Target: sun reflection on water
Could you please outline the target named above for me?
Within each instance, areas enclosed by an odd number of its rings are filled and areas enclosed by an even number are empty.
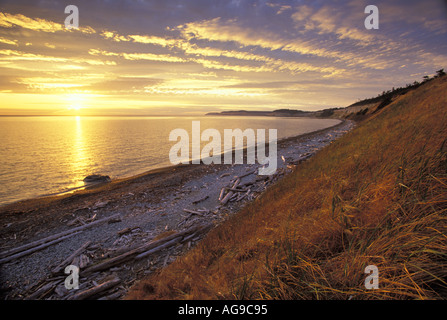
[[[72,157],[71,161],[72,171],[75,175],[76,179],[73,183],[73,187],[80,187],[84,185],[82,180],[88,171],[89,166],[87,153],[86,152],[86,147],[84,139],[82,118],[79,116],[75,116],[75,126],[74,139],[72,145]]]

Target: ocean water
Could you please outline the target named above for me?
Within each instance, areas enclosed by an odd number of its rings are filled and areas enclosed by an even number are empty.
[[[208,128],[219,129],[223,141],[224,129],[266,129],[266,138],[268,134],[268,129],[277,129],[278,139],[294,136],[328,127],[337,124],[340,120],[301,118],[238,117],[203,116],[199,117],[55,117],[0,117],[0,205],[35,197],[72,191],[85,186],[83,180],[87,175],[94,174],[109,175],[112,179],[127,177],[153,169],[171,165],[169,158],[169,151],[176,142],[169,141],[169,134],[173,129],[180,128],[187,130],[191,134],[192,121],[200,121],[201,132]]]

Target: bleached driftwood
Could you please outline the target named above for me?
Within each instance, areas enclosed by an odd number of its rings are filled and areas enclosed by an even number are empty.
[[[220,202],[223,198],[224,194],[226,190],[225,186],[224,188],[221,189],[220,194],[218,199]]]
[[[87,223],[82,219],[83,218],[77,217],[75,219],[67,223],[67,226],[73,226],[79,223],[79,224],[84,225]]]
[[[112,216],[95,221],[85,225],[70,229],[60,233],[29,243],[0,253],[0,264],[11,260],[4,261],[6,257],[8,257],[27,250],[41,245],[48,242],[52,242],[54,240],[58,240],[63,237],[72,234],[76,232],[85,230],[86,229],[105,222],[115,220],[121,215],[117,214]],[[53,242],[55,243],[59,241]]]
[[[38,289],[33,293],[26,297],[25,296],[25,300],[35,300],[43,297],[52,292],[61,281],[64,281],[62,280],[54,280],[45,284]]]
[[[2,264],[19,258],[25,256],[43,249],[48,247],[54,244],[64,240],[72,236],[76,235],[80,233],[80,231],[77,232],[73,233],[72,233],[59,238],[49,242],[46,242],[42,244],[23,251],[17,253],[6,257],[2,259],[0,259],[0,264]]]
[[[204,201],[210,197],[207,195],[206,196],[200,199],[193,201],[192,202],[193,204],[197,204],[203,201]]]
[[[121,279],[117,277],[114,278],[96,286],[92,288],[87,289],[83,291],[78,292],[69,298],[69,300],[83,300],[95,295],[112,288],[120,283],[121,283]]]
[[[288,162],[290,163],[288,164],[296,165],[301,163],[310,158],[313,154],[311,153],[307,154],[305,154],[296,160]]]
[[[190,234],[200,232],[205,232],[211,228],[212,224],[206,225],[198,225],[180,232],[172,234],[159,240],[153,241],[126,252],[120,255],[106,260],[95,265],[89,267],[84,270],[82,274],[87,275],[97,271],[105,270],[114,266],[122,263],[129,260],[142,253],[156,248],[174,239],[178,238],[182,238]],[[177,241],[181,241],[181,239],[177,239]]]
[[[135,257],[135,260],[138,260],[148,256],[152,254],[154,254],[164,249],[174,245],[180,242],[180,240],[184,237],[180,236],[179,236],[161,245],[154,248],[141,253]]]
[[[221,202],[224,206],[232,197],[234,193],[233,191],[229,191],[223,198],[221,201]],[[231,189],[235,189],[240,182],[240,178],[237,178],[233,185],[232,184]]]
[[[67,258],[57,266],[54,268],[53,268],[51,272],[53,273],[57,273],[59,272],[69,264],[73,259],[84,251],[91,243],[91,241],[87,241],[78,249],[74,252]]]
[[[245,192],[249,189],[235,188],[224,188],[228,191],[239,192]]]
[[[252,174],[256,172],[257,169],[253,169],[255,170],[252,170],[242,175],[238,176],[239,179],[243,179],[242,178]]]
[[[183,211],[191,214],[196,215],[203,216],[203,214],[197,211],[192,210],[188,209],[183,209]]]

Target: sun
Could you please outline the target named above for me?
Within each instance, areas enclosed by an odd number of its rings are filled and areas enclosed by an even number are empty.
[[[74,104],[70,106],[69,105],[68,110],[73,110],[78,111],[82,109],[82,106],[79,104]]]
[[[67,109],[70,111],[79,111],[84,108],[85,100],[86,100],[84,96],[80,94],[70,94],[66,96],[67,105]]]

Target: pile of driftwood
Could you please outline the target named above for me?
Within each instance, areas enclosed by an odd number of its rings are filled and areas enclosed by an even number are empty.
[[[257,197],[257,195],[265,190],[269,185],[275,181],[281,176],[285,174],[285,170],[281,168],[271,175],[263,175],[261,176],[257,175],[254,179],[250,179],[245,182],[241,182],[243,178],[250,175],[255,173],[257,169],[248,172],[244,174],[239,176],[235,176],[229,183],[221,189],[218,200],[219,200],[221,205],[224,206],[230,202],[237,202],[245,199],[250,201]]]
[[[190,247],[192,243],[198,240],[213,227],[213,224],[202,224],[180,231],[171,233],[161,238],[122,247],[117,250],[107,250],[107,254],[103,254],[101,246],[88,240],[83,243],[70,255],[56,265],[50,268],[48,276],[27,288],[21,298],[30,300],[41,299],[75,300],[92,299],[116,299],[122,296],[126,291],[124,280],[117,275],[117,271],[122,270],[125,264],[132,264],[138,261],[146,261],[166,249],[185,245]],[[5,263],[43,249],[78,234],[84,230],[106,222],[120,222],[120,215],[113,215],[39,240],[1,253],[0,263]],[[64,268],[70,265],[77,266],[79,273],[79,285],[77,289],[68,287],[66,282],[69,275]],[[118,236],[124,237],[136,228],[125,228],[118,232]],[[100,254],[93,254],[99,250]]]
[[[220,201],[221,205],[225,205],[229,202],[237,202],[246,199],[250,201],[257,197],[255,196],[262,192],[272,183],[276,181],[288,171],[292,170],[294,168],[299,164],[308,159],[314,154],[312,153],[306,153],[300,155],[298,159],[286,161],[283,155],[282,160],[286,164],[286,168],[279,168],[274,174],[270,175],[256,176],[255,180],[250,180],[243,183],[240,181],[245,177],[253,174],[259,169],[252,170],[242,175],[234,177],[229,183],[229,184],[221,189],[218,200]],[[222,174],[220,178],[230,174]]]
[[[239,176],[235,176],[229,183],[229,184],[221,189],[218,200],[220,201],[221,205],[225,205],[229,202],[236,201],[240,201],[251,194],[252,192],[251,186],[256,182],[251,180],[244,183],[241,183],[242,178],[250,175],[256,172],[256,169]]]
[[[201,218],[206,218],[207,221],[212,220],[210,216],[210,214],[214,214],[213,215],[217,214],[218,210],[212,211],[208,209],[204,208],[202,209],[198,209],[194,210],[188,209],[183,209],[183,211],[188,214],[186,216],[182,215],[183,219],[182,221],[178,223],[177,227],[180,227],[189,228],[194,225],[198,223],[203,219]]]

